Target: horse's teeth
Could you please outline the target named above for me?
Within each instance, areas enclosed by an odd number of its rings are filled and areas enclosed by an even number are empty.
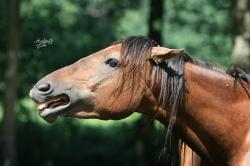
[[[62,100],[64,100],[64,97],[60,97],[53,100],[55,102]]]
[[[46,103],[40,103],[42,104],[38,104],[38,109],[40,110],[44,110],[42,109],[46,108]]]

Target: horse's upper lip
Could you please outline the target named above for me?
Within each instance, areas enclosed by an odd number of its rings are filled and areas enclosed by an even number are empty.
[[[58,116],[63,114],[65,113],[65,109],[69,107],[70,103],[71,103],[70,100],[69,96],[66,94],[60,94],[49,98],[41,102],[37,102],[37,106],[39,111],[40,116],[46,120],[47,122],[51,122],[55,121]]]

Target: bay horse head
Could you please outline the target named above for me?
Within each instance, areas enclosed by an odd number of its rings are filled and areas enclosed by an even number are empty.
[[[145,109],[145,100],[156,103],[165,102],[165,98],[168,93],[166,87],[157,87],[152,91],[152,86],[162,80],[158,79],[166,74],[164,67],[171,67],[171,63],[167,66],[161,65],[168,59],[180,55],[183,50],[159,47],[155,41],[142,37],[129,37],[128,39],[116,42],[109,47],[79,60],[75,63],[58,70],[49,74],[43,78],[34,86],[30,92],[31,97],[38,105],[39,112],[40,116],[48,122],[53,122],[59,116],[68,116],[80,118],[117,119],[124,118],[139,110]],[[161,101],[157,101],[158,97]],[[184,74],[181,71],[180,75]]]

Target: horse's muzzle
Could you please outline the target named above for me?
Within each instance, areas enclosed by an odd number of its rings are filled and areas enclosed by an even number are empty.
[[[42,80],[41,80],[31,89],[29,94],[32,99],[37,103],[37,107],[39,111],[40,116],[46,120],[48,122],[52,122],[56,120],[57,116],[64,114],[66,110],[70,105],[71,104],[69,95],[69,92],[64,90],[59,90],[58,87],[54,88],[53,84],[50,82],[46,82]]]

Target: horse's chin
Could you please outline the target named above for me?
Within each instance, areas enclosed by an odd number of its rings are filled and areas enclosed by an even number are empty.
[[[104,118],[97,113],[95,112],[91,112],[80,111],[76,112],[72,112],[70,116],[77,118],[84,119],[96,119],[107,120],[107,118]]]
[[[91,119],[108,120],[120,120],[126,118],[132,114],[132,112],[121,113],[117,112],[119,113],[112,112],[108,112],[100,109],[101,110],[96,110],[88,111],[84,110],[71,112],[70,116],[73,117],[83,119]]]

